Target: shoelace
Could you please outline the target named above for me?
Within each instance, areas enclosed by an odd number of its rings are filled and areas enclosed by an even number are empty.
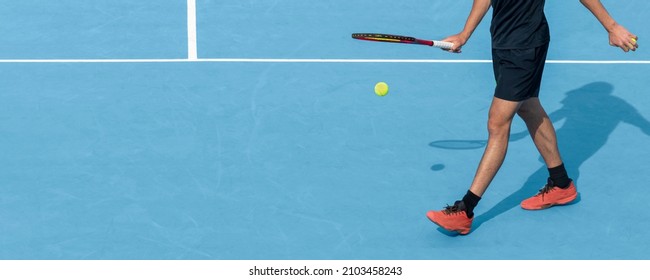
[[[447,215],[455,215],[460,214],[460,213],[465,211],[465,210],[460,208],[457,203],[452,206],[448,205],[443,209],[443,213]]]
[[[550,192],[551,192],[554,187],[552,184],[546,184],[543,188],[539,190],[538,194],[535,196],[537,196],[541,195],[543,199],[544,197],[544,195]]]

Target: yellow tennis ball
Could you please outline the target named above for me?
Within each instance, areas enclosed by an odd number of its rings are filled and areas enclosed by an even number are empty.
[[[388,92],[388,85],[384,82],[380,82],[376,84],[374,89],[376,94],[379,96],[385,96]]]

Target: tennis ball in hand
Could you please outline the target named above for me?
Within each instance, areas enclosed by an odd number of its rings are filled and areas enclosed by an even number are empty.
[[[388,85],[384,82],[380,82],[376,84],[374,89],[376,94],[379,96],[385,96],[388,92]]]

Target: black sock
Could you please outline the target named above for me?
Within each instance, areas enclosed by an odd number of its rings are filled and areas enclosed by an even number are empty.
[[[563,164],[560,165],[556,167],[548,169],[551,181],[553,182],[555,186],[557,186],[561,188],[566,188],[570,185],[571,181],[572,180],[568,177],[567,172]]]
[[[470,191],[468,190],[466,194],[463,198],[462,200],[466,208],[466,213],[468,218],[472,218],[474,215],[473,210],[477,205],[479,201],[481,198]]]

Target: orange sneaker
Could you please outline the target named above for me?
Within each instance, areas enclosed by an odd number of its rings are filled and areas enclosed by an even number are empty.
[[[520,206],[524,209],[529,210],[540,210],[545,209],[551,207],[555,205],[562,205],[567,204],[571,202],[577,198],[577,190],[572,180],[568,188],[563,189],[554,185],[553,182],[549,179],[547,184],[534,196],[522,201]]]
[[[466,210],[464,203],[461,201],[456,201],[453,206],[446,206],[444,210],[438,211],[428,211],[427,216],[432,222],[445,229],[445,230],[458,232],[459,234],[464,235],[468,234],[470,231],[473,218],[468,218],[465,210]]]

